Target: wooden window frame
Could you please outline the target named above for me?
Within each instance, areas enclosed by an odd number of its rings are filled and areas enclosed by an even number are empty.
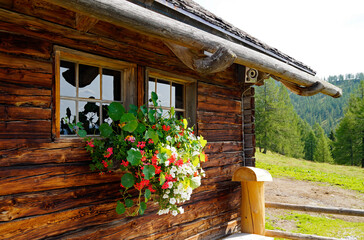
[[[184,117],[188,119],[191,126],[196,124],[196,119],[197,111],[196,113],[197,105],[197,80],[192,78],[186,77],[152,68],[147,68],[145,76],[146,81],[145,82],[145,101],[149,107],[148,101],[149,87],[149,78],[153,78],[162,80],[167,81],[171,83],[176,83],[184,85],[184,113],[185,111]],[[171,108],[166,107],[161,108],[168,110]],[[172,94],[169,95],[172,97]],[[177,109],[180,110],[182,109]]]
[[[137,90],[136,89],[136,64],[129,63],[122,61],[87,53],[79,51],[58,46],[54,46],[55,60],[55,95],[54,99],[55,105],[54,118],[53,125],[55,126],[53,130],[56,138],[65,138],[76,137],[74,136],[60,135],[60,102],[61,98],[60,93],[60,61],[68,61],[77,64],[83,64],[100,68],[100,69],[104,68],[123,72],[122,91],[122,98],[120,102],[125,106],[129,106],[129,104],[135,104],[137,100],[136,99]],[[100,74],[100,94],[102,94],[102,74]],[[114,102],[111,100],[100,100],[95,101],[98,102]],[[77,79],[79,75],[76,73]],[[76,110],[76,116],[78,113]]]

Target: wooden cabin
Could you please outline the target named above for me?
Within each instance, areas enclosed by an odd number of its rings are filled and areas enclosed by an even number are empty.
[[[209,12],[190,0],[0,0],[0,224],[0,239],[217,239],[236,231],[240,223],[239,217],[240,185],[231,181],[234,171],[241,166],[254,166],[255,139],[254,128],[254,84],[263,84],[265,79],[271,77],[281,82],[295,93],[306,96],[321,93],[336,97],[341,96],[341,90],[315,77],[315,72],[305,65],[252,37]],[[203,179],[201,187],[195,190],[191,200],[184,205],[185,213],[174,217],[167,215],[158,216],[152,202],[145,215],[131,218],[118,215],[115,211],[115,204],[119,197],[120,174],[114,173],[100,175],[89,168],[90,157],[84,148],[85,143],[79,138],[71,136],[64,121],[65,117],[79,121],[103,122],[104,107],[114,100],[126,105],[144,105],[151,91],[156,89],[166,107],[175,106],[178,113],[190,119],[195,125],[199,135],[203,135],[212,147],[207,150],[209,161],[203,164],[207,176]]]

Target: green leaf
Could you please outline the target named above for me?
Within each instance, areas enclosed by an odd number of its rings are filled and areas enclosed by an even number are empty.
[[[154,92],[151,93],[151,98],[153,102],[153,105],[156,107],[158,104],[157,105],[158,95]]]
[[[160,160],[161,163],[164,163],[168,158],[168,157],[167,153],[158,153],[157,156]]]
[[[144,133],[146,129],[146,127],[143,123],[139,123],[135,131],[139,133]]]
[[[188,123],[186,119],[183,119],[184,129],[186,129],[188,125]]]
[[[79,136],[83,138],[86,137],[87,133],[86,130],[79,130],[78,133]]]
[[[120,120],[120,119],[125,112],[125,108],[121,105],[121,103],[116,102],[112,102],[108,107],[108,112],[109,116],[112,120],[116,121]]]
[[[148,130],[147,131],[144,137],[145,141],[146,140],[150,138],[152,139],[155,144],[157,144],[159,140],[159,136],[158,135],[154,130],[150,129]]]
[[[190,185],[192,189],[194,189],[200,186],[200,183],[199,183],[195,181],[194,182],[192,178],[190,181]]]
[[[76,125],[78,128],[83,129],[84,129],[82,122],[78,122]]]
[[[135,182],[135,180],[134,176],[130,173],[126,173],[122,176],[121,180],[121,184],[126,188],[129,188],[133,186]]]
[[[200,160],[201,162],[205,162],[206,158],[205,154],[203,153],[201,153],[200,156]]]
[[[108,125],[108,123],[104,123],[100,125],[100,135],[103,137],[108,137],[112,134],[113,130],[111,126]]]
[[[141,112],[145,115],[147,114],[148,110],[148,108],[144,105],[140,107]]]
[[[136,105],[130,104],[129,109],[129,113],[131,113],[135,116],[137,116],[138,108]]]
[[[208,141],[204,140],[203,135],[202,137],[201,135],[199,140],[202,147],[203,148],[206,146],[207,142]]]
[[[194,167],[196,167],[199,163],[199,157],[196,155],[192,157],[192,161],[191,161]]]
[[[141,202],[140,204],[139,213],[141,215],[143,215],[147,207],[146,203],[145,202]]]
[[[127,158],[128,162],[130,162],[132,166],[137,166],[139,164],[142,157],[142,155],[139,151],[132,149],[131,149],[126,153],[128,154]]]
[[[128,207],[128,208],[133,206],[134,203],[133,200],[129,199],[126,199],[125,202],[126,207]]]
[[[134,115],[131,113],[126,113],[125,115],[124,113],[120,119],[121,122],[128,122],[137,120],[135,116],[136,115]]]
[[[135,131],[138,126],[138,121],[136,120],[132,121],[131,121],[126,124],[123,128],[123,130],[127,131],[131,133]]]
[[[162,171],[162,173],[160,173],[160,185],[163,185],[165,181],[165,175]]]
[[[145,179],[149,180],[151,178],[155,175],[155,167],[152,165],[145,165],[143,170],[144,176],[145,174]]]
[[[170,117],[174,117],[175,113],[175,110],[173,106],[170,111]]]
[[[156,110],[152,109],[148,112],[148,116],[149,120],[151,123],[155,123],[155,116]]]
[[[125,213],[125,208],[124,204],[119,201],[117,201],[116,211],[118,214],[122,214]]]
[[[151,191],[148,189],[146,189],[144,195],[147,203],[147,200],[149,200],[151,196]]]

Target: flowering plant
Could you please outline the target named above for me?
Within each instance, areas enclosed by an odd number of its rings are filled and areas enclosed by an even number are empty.
[[[113,170],[120,169],[122,173],[120,186],[122,199],[117,202],[116,210],[119,215],[125,213],[130,216],[143,214],[147,207],[146,203],[152,199],[159,203],[158,215],[170,213],[175,216],[184,212],[183,208],[177,205],[190,199],[193,190],[201,185],[201,177],[205,175],[200,163],[208,160],[203,150],[207,142],[203,137],[195,137],[193,128],[189,128],[186,119],[176,119],[173,107],[168,114],[163,115],[163,110],[159,107],[157,94],[153,92],[152,97],[149,101],[153,104],[153,108],[130,106],[128,113],[120,103],[111,103],[108,107],[108,115],[112,120],[112,124],[104,123],[99,126],[101,138],[88,138],[80,123],[71,127],[79,127],[78,134],[86,140],[86,150],[91,153],[92,160],[91,169],[100,171],[101,175]],[[137,190],[137,197],[132,195]]]

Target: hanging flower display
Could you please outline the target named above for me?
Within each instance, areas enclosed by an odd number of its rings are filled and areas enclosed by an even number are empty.
[[[121,173],[121,199],[117,202],[116,209],[118,214],[126,214],[130,216],[142,215],[147,207],[147,202],[151,200],[157,201],[159,205],[158,215],[169,213],[173,215],[182,214],[185,210],[179,205],[190,199],[193,190],[201,185],[201,178],[205,175],[200,163],[208,160],[203,150],[207,142],[200,136],[195,136],[192,128],[188,127],[187,119],[176,119],[173,107],[168,113],[163,114],[163,110],[158,105],[158,96],[153,92],[150,101],[153,107],[142,106],[138,108],[132,104],[127,113],[120,103],[111,103],[108,107],[108,115],[111,120],[111,124],[105,123],[101,124],[99,128],[101,137],[92,138],[87,136],[81,124],[70,124],[72,128],[78,127],[78,135],[84,138],[86,142],[86,148],[92,158],[91,169],[103,173],[116,170]]]

